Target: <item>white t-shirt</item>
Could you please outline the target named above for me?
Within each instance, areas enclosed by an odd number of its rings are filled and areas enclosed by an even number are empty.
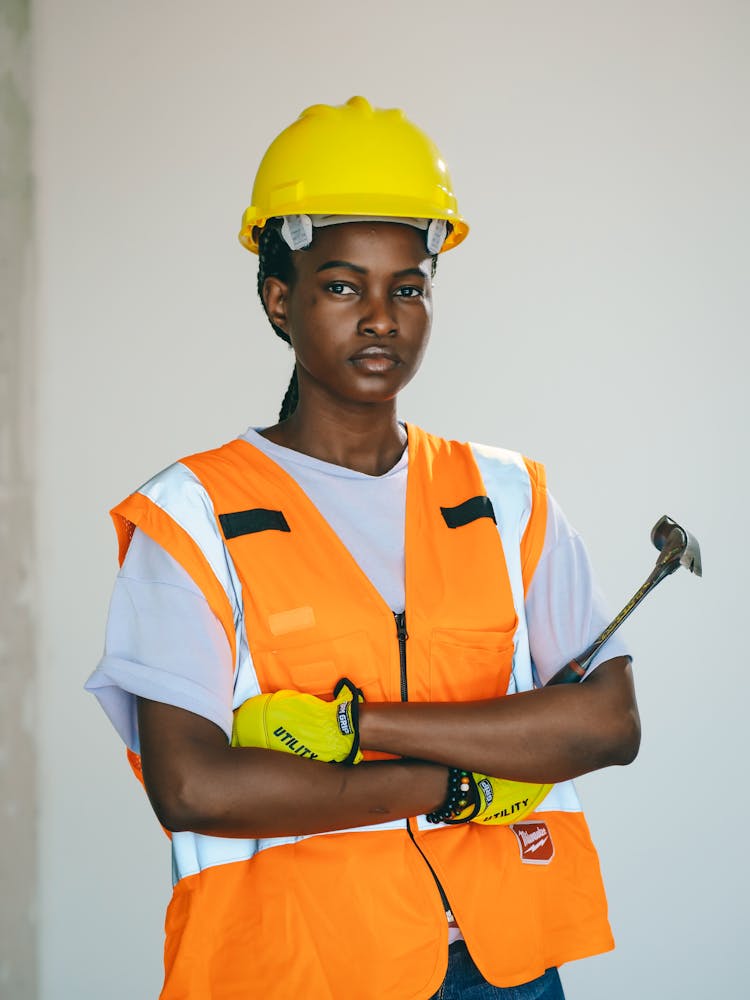
[[[139,753],[136,702],[138,696],[177,706],[211,720],[231,738],[233,661],[225,632],[191,577],[161,546],[137,529],[115,583],[106,631],[104,655],[85,687],[95,695],[127,746]],[[243,437],[275,461],[295,479],[337,533],[367,577],[395,613],[404,610],[404,544],[408,448],[396,465],[382,476],[370,476],[275,445],[250,428]],[[588,646],[612,618],[598,589],[583,542],[550,495],[543,551],[527,594],[525,607],[532,660],[542,685],[562,666]],[[619,632],[601,650],[590,669],[602,661],[629,653]]]

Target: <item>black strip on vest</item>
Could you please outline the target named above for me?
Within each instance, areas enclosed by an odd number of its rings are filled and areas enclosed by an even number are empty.
[[[475,496],[454,507],[441,507],[441,512],[446,523],[449,528],[456,528],[470,523],[481,518],[487,517],[497,524],[491,500],[486,496]]]
[[[240,536],[269,530],[290,531],[287,521],[281,511],[258,508],[243,511],[221,514],[219,518],[224,535],[227,540]]]

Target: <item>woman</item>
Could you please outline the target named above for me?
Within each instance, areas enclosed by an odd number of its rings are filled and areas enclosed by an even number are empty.
[[[438,439],[397,419],[397,395],[417,372],[430,336],[433,276],[438,255],[466,236],[443,161],[429,139],[397,111],[380,111],[356,97],[342,107],[313,106],[273,142],[259,170],[240,240],[260,257],[258,285],[273,330],[295,350],[295,370],[278,423],[171,466],[113,510],[123,561],[112,602],[105,655],[89,684],[121,733],[161,823],[172,832],[175,890],[168,914],[163,998],[289,998],[562,997],[556,965],[612,947],[596,856],[570,777],[634,758],[640,736],[628,654],[615,638],[582,685],[543,688],[542,684],[605,625],[583,546],[546,490],[543,468],[513,452]]]

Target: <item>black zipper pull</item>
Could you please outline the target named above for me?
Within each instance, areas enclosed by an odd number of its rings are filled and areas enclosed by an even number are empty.
[[[408,636],[405,611],[400,613],[394,613],[398,638],[401,686],[401,698],[403,702],[408,701],[407,668],[406,663],[406,643]],[[444,909],[450,921],[453,915],[447,896],[432,866],[421,848],[416,841],[411,826],[411,822],[407,817],[405,824],[407,833],[411,841],[419,852],[432,875],[439,893]]]
[[[404,612],[394,614],[396,624],[399,649],[400,676],[401,694],[401,701],[408,701],[408,691],[406,661],[406,642],[408,638],[408,633],[406,627],[406,617]]]

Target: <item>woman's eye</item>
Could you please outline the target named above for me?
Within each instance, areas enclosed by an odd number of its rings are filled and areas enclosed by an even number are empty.
[[[332,282],[327,285],[327,289],[336,295],[346,295],[355,294],[355,291],[351,285],[341,282]]]
[[[397,296],[401,297],[412,298],[421,297],[423,294],[423,289],[416,286],[402,286],[396,291]]]

